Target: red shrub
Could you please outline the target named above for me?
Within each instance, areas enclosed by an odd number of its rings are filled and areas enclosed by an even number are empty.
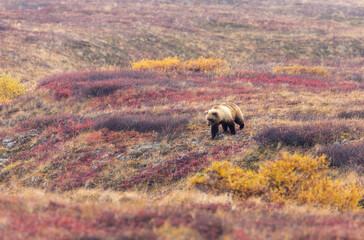
[[[76,166],[72,167],[72,166],[67,167],[67,172],[64,173],[58,177],[52,182],[51,186],[53,190],[58,189],[56,190],[66,191],[82,187],[86,187],[86,182],[90,179],[93,179],[97,177],[99,172],[102,170],[102,167],[92,167],[95,169],[90,169],[91,167],[84,168],[83,165],[78,165],[80,166]],[[94,187],[91,183],[87,187]]]
[[[147,106],[160,105],[166,103],[174,102],[175,103],[192,97],[191,91],[183,91],[179,90],[169,87],[163,87],[163,89],[144,91],[137,90],[133,91],[128,90],[121,92],[115,96],[110,97],[106,102],[113,102],[112,97],[116,97],[117,102],[115,105],[141,106]]]
[[[118,154],[125,149],[121,149],[118,153],[115,152],[109,153],[108,157],[104,158],[101,157],[105,155],[105,152],[99,151],[90,147],[85,147],[74,151],[71,153],[67,152],[52,160],[47,170],[47,177],[53,179],[49,184],[50,189],[55,189],[63,191],[70,190],[75,188],[84,187],[94,187],[95,182],[97,182],[100,171],[102,171],[107,164],[108,159],[106,158],[115,156],[115,154]]]
[[[30,128],[32,129],[43,130],[49,127],[56,127],[58,126],[60,122],[84,122],[87,120],[82,120],[79,116],[73,115],[49,115],[47,116],[38,116],[26,121],[21,124],[23,128]]]
[[[148,132],[155,131],[159,133],[167,133],[171,132],[175,133],[187,125],[189,118],[185,117],[158,116],[148,115],[130,115],[120,116],[116,115],[116,116],[107,117],[103,117],[96,121],[94,126],[96,130],[105,128],[114,131],[128,131],[132,130],[140,132]]]
[[[238,144],[230,145],[218,145],[210,150],[209,153],[210,154],[212,159],[221,160],[219,159],[226,158],[228,155],[236,153],[240,151],[246,147],[249,141],[243,140]]]
[[[93,132],[88,136],[87,141],[91,144],[107,142],[105,143],[111,143],[118,147],[118,149],[124,148],[126,142],[130,142],[135,140],[137,141],[141,139],[150,137],[152,133],[140,133],[136,131],[117,132],[111,131],[107,129],[101,129],[101,130]]]
[[[175,159],[170,160],[160,165],[155,167],[151,167],[131,178],[123,181],[117,188],[124,189],[128,189],[137,186],[146,184],[148,188],[152,187],[156,184],[168,184],[176,182],[192,173],[196,172],[209,163],[206,157],[207,153],[203,152],[204,153],[193,152],[195,153],[183,154]]]
[[[73,137],[79,134],[81,131],[89,129],[92,125],[92,122],[88,120],[82,120],[64,119],[65,120],[60,120],[57,124],[55,130],[56,128],[57,133],[63,138],[68,138]]]
[[[156,76],[151,73],[127,70],[121,70],[117,71],[90,71],[78,72],[54,76],[43,80],[39,86],[39,88],[46,88],[53,92],[57,98],[66,98],[71,96],[90,97],[95,97],[108,95],[120,89],[126,89],[140,85],[145,85],[153,83],[150,78]]]

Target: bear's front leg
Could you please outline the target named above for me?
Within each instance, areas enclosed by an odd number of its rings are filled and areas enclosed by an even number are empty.
[[[225,132],[229,131],[228,130],[228,125],[224,123],[222,125],[224,133]]]
[[[235,123],[237,123],[240,127],[240,129],[243,129],[245,124],[244,125],[244,120],[239,118],[237,118],[235,119]]]
[[[216,136],[218,132],[218,126],[220,125],[216,124],[211,126],[211,131],[212,139],[213,141]]]
[[[228,125],[232,135],[235,135],[236,134],[235,127],[234,123],[232,123]]]

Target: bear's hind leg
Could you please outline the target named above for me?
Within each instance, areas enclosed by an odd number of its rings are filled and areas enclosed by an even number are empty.
[[[228,125],[228,126],[230,130],[232,135],[235,135],[236,134],[234,122]]]
[[[228,130],[228,125],[225,123],[222,124],[223,130],[225,132],[229,131]]]
[[[216,125],[212,125],[211,128],[212,141],[214,138],[215,138],[218,132],[218,126],[219,126],[217,123]]]

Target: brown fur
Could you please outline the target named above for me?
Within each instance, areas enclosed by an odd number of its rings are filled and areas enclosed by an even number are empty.
[[[227,103],[223,103],[217,106],[213,106],[213,108],[208,111],[206,115],[206,120],[208,121],[208,125],[211,126],[211,130],[212,138],[213,140],[215,138],[218,132],[218,128],[221,123],[223,127],[223,129],[226,133],[228,128],[229,128],[231,132],[231,134],[235,135],[235,127],[234,123],[236,123],[240,125],[240,129],[244,129],[244,120],[243,115],[241,110],[236,104],[229,102]]]

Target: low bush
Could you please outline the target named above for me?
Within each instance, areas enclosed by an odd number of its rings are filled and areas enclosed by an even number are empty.
[[[348,119],[353,118],[357,118],[361,119],[364,118],[364,111],[360,110],[355,110],[353,111],[345,111],[338,114],[338,118]]]
[[[150,132],[154,131],[160,133],[176,133],[180,130],[187,126],[189,119],[188,117],[174,117],[163,115],[159,116],[147,115],[121,115],[117,116],[103,117],[97,120],[94,126],[96,130],[105,128],[114,131],[126,131],[133,130],[139,132]]]
[[[17,79],[13,78],[10,74],[5,74],[7,73],[0,72],[0,103],[3,103],[11,100],[25,93],[25,87],[21,85]]]
[[[219,59],[200,57],[198,59],[185,61],[177,57],[168,57],[161,60],[155,60],[143,59],[139,61],[135,61],[131,63],[133,69],[139,70],[140,69],[151,69],[164,72],[169,71],[181,71],[185,70],[195,72],[211,72],[215,70],[219,69],[227,65],[226,61]]]
[[[95,82],[108,80],[113,79],[142,79],[154,77],[155,75],[152,73],[145,72],[132,70],[123,69],[121,70],[97,71],[94,70],[90,71],[84,71],[69,73],[61,74],[46,78],[41,82],[40,86],[45,86],[52,82]]]
[[[308,67],[302,66],[295,65],[291,66],[278,66],[274,67],[273,72],[277,73],[296,74],[302,74],[320,76],[328,76],[329,74],[324,68],[320,67]]]
[[[99,97],[109,95],[120,89],[128,89],[142,85],[155,84],[156,81],[150,81],[155,76],[151,73],[147,73],[139,71],[125,70],[117,70],[113,71],[85,71],[59,75],[44,79],[39,86],[39,88],[46,88],[53,92],[58,99],[63,98],[67,98],[71,96],[88,97]]]
[[[339,167],[348,166],[355,167],[360,166],[364,167],[364,142],[363,140],[361,141],[356,141],[343,144],[333,144],[327,145],[321,148],[318,153],[320,155],[325,154],[331,161],[331,165],[335,167]]]
[[[329,163],[324,156],[315,158],[308,156],[283,154],[281,159],[260,164],[260,168],[257,172],[234,167],[230,162],[216,162],[202,174],[191,178],[190,183],[194,186],[200,189],[219,193],[224,192],[230,192],[240,198],[245,199],[252,196],[261,197],[270,201],[278,203],[294,202],[298,204],[310,204],[322,206],[327,206],[340,209],[356,209],[364,191],[363,187],[354,183],[347,185],[340,181],[334,180],[328,176],[328,169]]]
[[[198,59],[194,60],[185,61],[185,65],[187,70],[195,72],[211,72],[224,67],[228,64],[224,60],[217,58],[218,59],[210,58],[199,57]]]
[[[133,85],[134,81],[135,80],[133,80],[112,79],[114,80],[110,80],[99,82],[95,82],[79,85],[75,88],[74,88],[76,93],[75,95],[86,97],[100,97],[109,95],[121,89],[126,89]]]
[[[5,31],[11,29],[9,27],[4,25],[0,24],[0,31]]]
[[[181,71],[185,69],[185,68],[184,64],[182,60],[176,56],[177,57],[168,57],[161,60],[155,60],[143,59],[137,62],[136,61],[132,62],[132,69],[138,70],[143,69],[151,69],[164,72],[167,71]]]
[[[301,147],[312,147],[316,144],[327,144],[335,142],[339,142],[344,140],[348,140],[355,139],[360,133],[360,129],[356,128],[352,128],[341,123],[332,122],[324,121],[312,123],[308,125],[299,125],[289,126],[273,127],[269,127],[257,134],[254,138],[258,143],[265,145],[273,145],[282,144],[286,146]]]
[[[206,169],[204,174],[193,177],[190,182],[198,188],[204,190],[212,190],[217,193],[231,192],[235,195],[241,198],[246,199],[252,196],[259,196],[264,194],[267,190],[267,183],[265,178],[254,171],[250,170],[245,170],[241,168],[233,166],[230,162],[225,161],[223,162],[214,162],[211,167]]]

